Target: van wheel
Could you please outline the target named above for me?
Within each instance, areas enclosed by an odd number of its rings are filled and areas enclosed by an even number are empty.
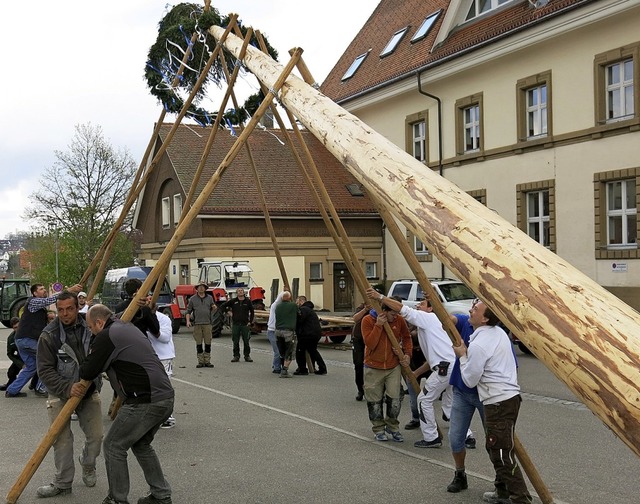
[[[219,310],[212,315],[212,338],[220,338],[224,322],[224,314]]]
[[[341,343],[345,341],[346,337],[345,335],[341,336],[331,336],[329,337],[332,342],[337,344]]]

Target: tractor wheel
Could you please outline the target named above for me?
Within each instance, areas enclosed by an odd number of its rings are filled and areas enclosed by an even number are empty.
[[[330,336],[330,340],[334,343],[338,344],[344,342],[346,338],[345,334],[341,336]]]
[[[176,319],[174,318],[170,307],[166,307],[163,311],[164,314],[170,318],[172,326],[172,334],[177,334],[179,330],[181,325],[181,321],[180,319]]]
[[[222,330],[224,323],[224,314],[219,310],[212,315],[212,338],[218,338],[221,336]]]
[[[22,315],[27,302],[26,298],[16,302],[11,308],[11,318],[16,317],[21,318]]]

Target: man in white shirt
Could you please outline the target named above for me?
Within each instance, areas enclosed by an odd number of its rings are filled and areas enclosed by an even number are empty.
[[[480,300],[471,308],[469,321],[474,329],[468,348],[463,343],[453,349],[460,360],[460,368],[463,381],[469,387],[477,386],[479,397],[484,406],[486,439],[486,447],[496,472],[495,492],[485,492],[483,499],[487,502],[495,504],[528,504],[533,502],[514,454],[514,431],[521,402],[520,389],[517,379],[517,369],[513,355],[511,342],[505,332],[498,325],[498,317]]]
[[[89,310],[89,306],[87,302],[87,296],[86,292],[82,291],[83,292],[79,292],[77,296],[79,308],[79,313],[85,313]]]

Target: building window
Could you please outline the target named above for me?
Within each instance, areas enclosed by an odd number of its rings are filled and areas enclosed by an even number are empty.
[[[464,154],[482,151],[483,147],[482,130],[483,130],[482,107],[482,94],[477,94],[461,99],[456,102],[456,134],[457,150],[458,154]]]
[[[433,26],[438,18],[442,10],[440,10],[431,14],[426,18],[415,33],[410,42],[412,43],[416,42],[425,38],[430,31]]]
[[[368,54],[368,52],[357,56],[353,62],[347,70],[343,76],[341,80],[344,81],[352,77],[356,72]]]
[[[365,262],[365,270],[366,278],[369,279],[376,279],[378,278],[377,269],[377,262]]]
[[[162,198],[162,226],[164,230],[170,227],[170,197]]]
[[[419,262],[433,262],[433,255],[429,251],[426,245],[415,235],[407,229],[406,232],[406,236],[408,244],[410,245],[415,255]]]
[[[542,191],[534,191],[527,193],[527,211],[528,235],[542,245],[549,248],[549,190]]]
[[[615,259],[636,258],[640,257],[637,246],[638,226],[638,205],[640,189],[640,167],[607,172],[595,173],[594,178],[596,259]]]
[[[551,120],[551,71],[547,71],[518,81],[516,86],[517,94],[517,109],[518,141],[525,141],[548,136],[551,134],[550,128]]]
[[[422,162],[427,162],[427,120],[428,116],[426,110],[418,113],[407,116],[405,120],[405,136],[406,140],[405,143],[406,151],[412,155],[416,159]]]
[[[472,19],[492,10],[496,9],[502,5],[513,0],[472,0],[469,10],[465,19],[467,21]]]
[[[408,27],[402,29],[394,33],[394,34],[383,50],[380,54],[381,58],[386,56],[394,52],[394,51],[406,32]]]
[[[174,221],[174,225],[178,226],[182,212],[182,198],[181,194],[177,194],[173,196],[173,201]]]
[[[414,158],[422,162],[424,162],[426,158],[425,151],[426,140],[425,133],[425,122],[423,121],[412,124],[412,146],[413,144],[412,153]]]
[[[636,180],[633,179],[606,182],[607,234],[609,247],[637,247],[637,211]]]
[[[606,78],[607,120],[617,120],[627,118],[633,116],[634,108],[633,90],[634,86],[633,71],[633,59],[630,58],[606,67],[605,78]]]
[[[640,98],[640,92],[637,84],[640,80],[640,42],[631,45],[616,49],[597,55],[594,60],[595,84],[595,98],[596,120],[597,124],[606,124],[633,118],[638,116],[635,106]]]
[[[475,190],[467,191],[467,193],[477,201],[482,204],[486,206],[487,204],[487,198],[486,189],[477,189],[479,190]]]
[[[530,183],[516,185],[516,196],[517,206],[516,210],[518,227],[534,240],[553,251],[555,251],[556,240],[555,233],[555,180],[547,180]]]
[[[312,280],[323,280],[322,263],[316,262],[318,263],[310,263],[310,275],[309,279]]]

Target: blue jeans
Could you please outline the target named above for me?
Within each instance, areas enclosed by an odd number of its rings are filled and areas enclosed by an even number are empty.
[[[158,499],[165,499],[171,497],[171,488],[163,474],[160,462],[151,444],[161,424],[167,420],[173,410],[174,398],[151,403],[133,404],[123,404],[119,411],[104,440],[104,455],[110,496],[116,501],[126,503],[130,487],[129,475],[127,461],[127,451],[131,449],[141,468],[152,495]]]
[[[15,340],[21,358],[25,365],[20,371],[14,382],[6,389],[9,394],[18,394],[22,389],[34,376],[37,370],[36,356],[37,350],[37,340],[30,338],[21,338]],[[37,390],[42,391],[44,387],[38,380]]]
[[[280,354],[278,348],[275,334],[275,330],[267,330],[267,336],[272,348],[273,354],[272,370],[281,371]]]
[[[449,441],[451,449],[453,453],[459,453],[465,451],[465,441],[475,409],[479,411],[483,426],[485,422],[483,405],[479,398],[476,388],[473,392],[463,391],[457,387],[453,386],[453,398],[451,410],[449,430]]]

